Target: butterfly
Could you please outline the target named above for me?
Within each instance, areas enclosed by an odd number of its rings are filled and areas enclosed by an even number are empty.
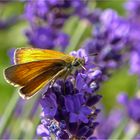
[[[68,54],[64,54],[64,53],[52,50],[41,49],[33,48],[20,48],[15,50],[14,55],[14,61],[15,65],[12,66],[5,69],[4,74],[6,81],[14,86],[19,86],[20,88],[19,92],[20,96],[24,99],[28,99],[35,95],[37,93],[43,88],[47,85],[52,84],[58,79],[60,78],[64,78],[65,79],[75,68],[82,67],[84,70],[85,59],[83,58],[79,58],[72,56]]]

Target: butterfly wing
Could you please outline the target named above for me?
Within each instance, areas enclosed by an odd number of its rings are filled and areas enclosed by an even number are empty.
[[[46,72],[53,69],[54,67],[58,67],[63,68],[65,65],[65,61],[58,59],[49,59],[51,60],[46,60],[31,62],[26,63],[22,64],[18,64],[10,67],[6,69],[4,73],[5,75],[6,80],[10,83],[15,86],[23,86],[27,84],[25,83],[27,83],[33,79],[37,76],[44,72]]]
[[[41,49],[35,48],[20,48],[16,50],[15,53],[14,58],[15,56],[14,61],[15,59],[15,64],[27,63],[28,62],[37,61],[49,59],[55,59],[53,58],[58,59],[59,59],[67,55],[65,54],[64,53],[52,50]]]
[[[62,67],[56,67],[51,69],[47,71],[46,71],[33,79],[27,83],[26,84],[25,86],[20,89],[20,96],[25,99],[28,99],[35,95],[39,91],[43,88],[49,83],[53,80],[56,80],[59,76],[59,78],[64,75],[65,75],[65,74],[67,70],[65,69],[60,68]]]
[[[72,62],[75,58],[71,56],[67,55],[63,53],[51,50],[47,50],[32,48],[20,48],[22,49],[17,49],[15,52],[15,63],[16,65],[10,67],[5,70],[5,76],[8,81],[9,82],[15,86],[19,86],[23,87],[20,90],[20,95],[24,98],[29,98],[39,91],[43,87],[48,84],[51,80],[55,80],[55,79],[64,75],[67,73],[67,69],[68,67]]]

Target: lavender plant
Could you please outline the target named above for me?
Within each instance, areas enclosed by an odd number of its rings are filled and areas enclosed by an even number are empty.
[[[93,12],[89,14],[89,13],[85,4],[81,6],[81,1],[79,1],[79,5],[84,9],[84,12],[78,13],[74,11],[72,14],[77,14],[78,16],[86,18],[91,25],[93,24],[93,37],[87,40],[83,44],[83,48],[85,52],[89,55],[95,52],[99,54],[95,57],[88,57],[87,66],[87,72],[82,73],[78,70],[76,74],[65,82],[59,81],[50,89],[45,93],[41,100],[42,110],[41,120],[42,124],[38,125],[37,134],[44,138],[45,137],[50,138],[53,136],[62,139],[76,138],[74,139],[84,138],[86,139],[92,137],[94,130],[98,123],[94,120],[100,110],[95,108],[95,104],[100,100],[101,96],[94,93],[98,90],[100,84],[103,81],[107,80],[114,70],[124,65],[129,61],[137,64],[138,58],[135,54],[135,61],[137,58],[137,62],[132,60],[127,57],[132,54],[132,50],[135,50],[134,42],[134,38],[129,34],[130,32],[135,33],[134,31],[133,24],[126,18],[119,16],[116,11],[110,9],[103,11],[97,9]],[[56,25],[48,22],[51,21],[47,17],[40,15],[40,11],[38,8],[36,16],[44,20],[48,21],[47,23],[50,29]],[[121,118],[119,122],[110,127],[110,134],[117,128],[122,118]],[[108,138],[102,135],[103,134],[96,136],[99,138]],[[47,34],[47,30],[45,31],[41,26],[43,34]],[[50,39],[43,39],[48,43]],[[61,29],[65,21],[63,19],[63,24],[61,24]],[[100,69],[94,71],[93,68],[96,68]],[[81,91],[81,85],[83,85],[83,89]],[[42,31],[38,32],[38,36]],[[44,9],[47,7],[45,4]],[[73,8],[73,5],[69,5]],[[57,46],[55,44],[51,46]],[[79,78],[81,74],[83,76]],[[44,43],[45,47],[47,45]],[[74,107],[77,105],[76,109]],[[67,7],[66,9],[71,7]],[[70,15],[66,18],[70,17]],[[137,37],[135,40],[137,41]],[[90,104],[88,103],[90,100]]]
[[[118,97],[118,101],[125,107],[122,109],[117,109],[112,107],[112,111],[110,113],[102,115],[104,110],[100,101],[102,96],[98,94],[100,88],[113,74],[117,70],[125,66],[129,66],[129,73],[137,75],[139,78],[140,70],[140,51],[139,46],[140,20],[139,13],[140,3],[135,0],[129,0],[125,3],[126,15],[121,17],[114,9],[107,9],[103,10],[95,7],[91,11],[90,6],[91,2],[87,0],[60,0],[31,0],[29,1],[25,1],[25,9],[24,18],[29,22],[29,28],[25,32],[29,44],[36,48],[49,49],[57,49],[68,52],[70,40],[70,36],[64,32],[63,28],[69,21],[71,17],[78,17],[79,22],[86,22],[91,30],[91,36],[83,40],[77,39],[79,49],[70,53],[71,55],[85,59],[85,66],[86,70],[80,69],[76,70],[73,74],[68,76],[66,80],[58,79],[52,87],[48,87],[47,90],[43,90],[42,95],[35,102],[35,104],[28,115],[28,120],[33,120],[40,103],[42,111],[41,109],[40,121],[38,124],[36,131],[37,135],[43,139],[111,139],[115,138],[117,139],[122,138],[126,139],[133,138],[138,139],[139,135],[140,111],[139,113],[140,100],[138,95],[128,100],[128,96],[123,94]],[[24,103],[19,101],[14,111],[14,116],[22,116]],[[10,138],[9,130],[7,128],[2,138]],[[11,58],[13,58],[13,52],[11,49],[10,54]],[[24,135],[20,132],[19,139]],[[19,100],[16,96],[15,101]],[[97,56],[93,56],[96,52]],[[38,138],[36,135],[34,138]]]
[[[102,116],[100,119],[100,123],[99,127],[98,127],[95,135],[100,139],[111,139],[113,138],[118,139],[118,137],[122,137],[124,139],[130,139],[134,138],[135,139],[139,139],[138,137],[140,133],[139,134],[140,126],[139,128],[140,112],[139,113],[140,102],[139,93],[137,93],[137,96],[136,96],[131,99],[129,99],[127,94],[126,93],[122,93],[118,95],[117,99],[118,103],[122,105],[123,107],[123,109],[118,109],[114,108],[107,116],[103,115]],[[106,129],[107,128],[109,129]]]
[[[100,70],[94,70],[94,66],[85,54],[85,50],[80,50],[77,52],[72,52],[71,54],[78,57],[85,57],[86,62],[85,67],[87,67],[87,71],[78,71],[71,77],[65,81],[59,81],[50,89],[44,94],[40,102],[42,106],[42,115],[41,119],[42,124],[38,126],[37,132],[40,136],[45,137],[51,138],[52,136],[63,139],[74,138],[86,138],[91,137],[95,128],[98,124],[95,119],[100,109],[96,109],[95,104],[100,100],[101,96],[95,93],[99,86],[102,73]],[[37,1],[30,1],[26,6],[26,10],[25,15],[28,19],[32,28],[33,26],[34,32],[26,32],[31,44],[35,46],[40,48],[44,48],[43,45],[52,49],[55,46],[60,46],[56,41],[57,39],[59,43],[62,40],[66,41],[66,38],[60,37],[61,31],[60,29],[63,27],[65,20],[68,20],[69,17],[73,15],[79,16],[81,18],[87,18],[90,22],[98,17],[88,11],[87,2],[81,1],[74,2],[76,1],[59,1],[54,2],[48,1],[41,2]],[[29,8],[33,11],[28,12]],[[81,7],[83,10],[80,12]],[[40,21],[42,23],[37,23]]]
[[[41,120],[42,124],[38,126],[37,132],[40,136],[45,137],[51,138],[52,136],[53,135],[59,139],[82,139],[80,138],[86,139],[92,136],[94,131],[94,130],[98,124],[96,120],[97,114],[101,111],[97,108],[96,108],[95,104],[99,102],[101,98],[101,95],[96,94],[96,91],[99,87],[99,82],[101,78],[102,74],[100,70],[93,70],[89,69],[88,71],[77,71],[75,76],[70,77],[67,81],[59,81],[50,89],[45,93],[40,102],[42,106],[42,111]],[[84,54],[84,50],[79,50],[76,55],[79,56],[78,54]],[[87,60],[88,64],[89,66],[89,62]],[[83,57],[82,55],[80,56]]]

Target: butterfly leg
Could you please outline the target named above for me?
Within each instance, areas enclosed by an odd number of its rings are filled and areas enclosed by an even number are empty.
[[[66,79],[70,73],[71,71],[68,67],[64,76],[64,81],[65,83]]]
[[[67,68],[65,68],[63,69],[56,74],[52,79],[50,82],[50,89],[52,87],[58,78],[62,78],[63,76],[63,74],[64,76],[67,71]]]
[[[71,69],[70,71],[70,68],[66,68],[65,70],[65,74],[63,76],[63,84],[64,82],[63,89],[64,93],[66,93],[66,89],[65,84],[66,79],[70,73]]]
[[[53,79],[50,83],[49,87],[51,88],[54,84],[57,79]]]

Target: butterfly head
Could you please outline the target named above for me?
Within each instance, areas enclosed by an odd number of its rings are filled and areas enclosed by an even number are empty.
[[[84,68],[85,60],[84,58],[75,58],[73,62],[72,61],[72,66],[76,67],[80,66],[85,70],[86,70],[85,66]]]

